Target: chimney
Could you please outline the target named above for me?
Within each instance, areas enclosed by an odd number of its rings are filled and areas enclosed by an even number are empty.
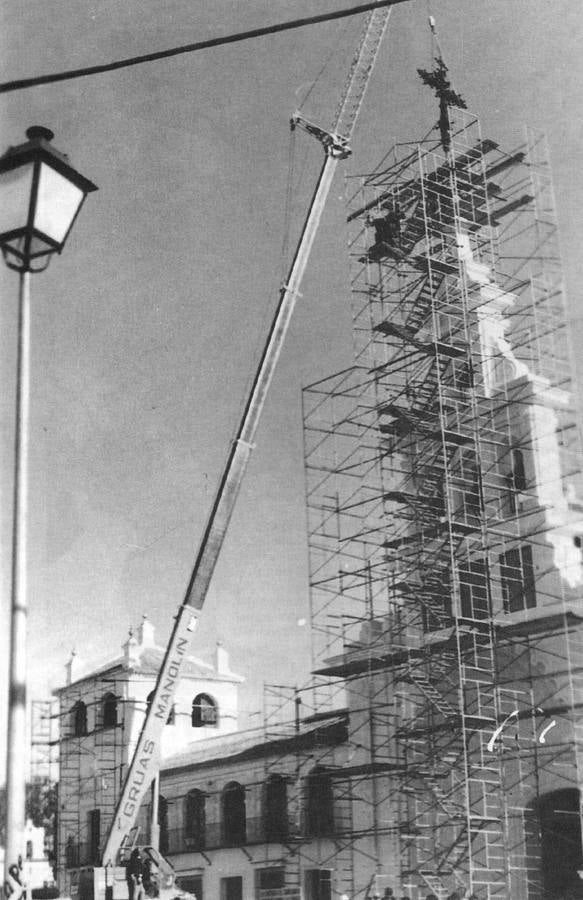
[[[230,674],[229,657],[228,653],[221,642],[217,642],[215,650],[215,669],[218,674]]]
[[[131,667],[139,663],[140,657],[140,646],[133,632],[132,628],[129,629],[127,641],[122,646],[124,653],[124,663],[127,667]]]
[[[153,625],[148,619],[147,615],[144,614],[138,630],[138,642],[141,648],[147,647],[150,648],[155,646],[154,639],[154,634],[155,630]]]
[[[77,656],[76,651],[73,649],[70,657],[65,666],[66,672],[66,685],[72,684],[78,677],[80,666],[80,661]]]

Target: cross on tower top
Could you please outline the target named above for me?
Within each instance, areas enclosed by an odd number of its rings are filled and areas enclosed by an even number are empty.
[[[447,154],[451,144],[451,139],[448,107],[455,106],[466,109],[466,104],[462,97],[452,87],[448,74],[448,68],[441,57],[437,57],[432,71],[417,69],[418,73],[423,83],[434,89],[436,97],[439,99],[440,109],[439,127],[443,149]]]

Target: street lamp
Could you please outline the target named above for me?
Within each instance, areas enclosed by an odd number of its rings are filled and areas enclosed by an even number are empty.
[[[26,627],[27,605],[26,574],[27,494],[30,332],[30,274],[47,268],[53,254],[61,252],[87,194],[98,188],[70,166],[67,157],[52,146],[53,133],[44,127],[36,126],[26,130],[27,142],[9,149],[0,159],[0,246],[6,265],[20,274],[19,295],[12,544],[11,599],[11,620],[7,741],[5,895],[15,900],[24,892],[20,874],[24,839],[26,772]]]
[[[52,254],[61,252],[87,194],[97,189],[95,185],[71,167],[66,156],[52,146],[53,133],[49,129],[34,125],[26,131],[29,141],[7,151],[0,159],[0,244],[7,266],[21,272],[39,271],[46,268]]]

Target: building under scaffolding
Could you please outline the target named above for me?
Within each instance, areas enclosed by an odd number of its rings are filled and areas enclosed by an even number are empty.
[[[77,897],[83,869],[99,863],[128,765],[132,758],[149,703],[164,650],[155,644],[153,625],[145,617],[135,633],[130,632],[120,654],[94,669],[83,668],[74,653],[68,664],[66,684],[57,691],[59,707],[59,807],[57,837],[57,877],[62,896]],[[228,655],[222,645],[217,645],[213,665],[190,656],[186,661],[160,747],[162,760],[209,733],[224,736],[237,729],[238,687],[243,679],[229,669]],[[136,845],[157,840],[150,832],[150,822],[142,817],[125,841],[125,856]],[[166,810],[162,796],[158,814],[161,825],[166,827]]]
[[[398,146],[371,175],[350,180],[350,219],[355,366],[305,388],[304,403],[314,682],[300,691],[275,685],[266,692],[264,730],[235,734],[237,683],[222,649],[212,670],[193,660],[164,733],[157,816],[153,796],[123,848],[157,839],[176,869],[179,887],[220,900],[468,900],[562,900],[583,895],[580,811],[583,663],[582,561],[583,515],[578,441],[549,165],[541,136],[529,134],[524,147],[508,154],[481,134],[476,118],[459,108],[441,110],[440,138]],[[162,656],[146,622],[129,638],[122,656],[84,676],[69,669],[67,685],[61,689],[59,884],[75,898],[82,867],[98,862]]]
[[[316,703],[325,706],[348,702],[351,765],[334,775],[338,791],[352,799],[351,830],[337,841],[347,882],[336,884],[336,892],[362,897],[390,889],[413,900],[468,896],[522,900],[582,896],[577,869],[582,868],[579,790],[582,775],[583,613],[581,605],[583,518],[578,438],[550,171],[543,137],[529,132],[524,146],[509,154],[481,135],[478,120],[464,110],[449,108],[451,145],[433,139],[398,146],[370,176],[349,180],[355,366],[304,389],[304,414]]]

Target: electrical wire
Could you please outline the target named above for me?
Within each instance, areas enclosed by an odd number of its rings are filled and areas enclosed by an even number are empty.
[[[342,10],[302,18],[233,34],[205,40],[173,48],[102,64],[33,77],[14,80],[0,84],[0,94],[99,74],[198,51],[232,43],[240,42],[264,36],[319,23],[343,18],[382,7],[396,5],[407,0],[376,0],[376,2],[368,2]]]
[[[337,50],[339,44],[346,34],[348,29],[348,25],[346,25],[343,30],[342,35],[339,36],[328,54],[315,78],[311,83],[310,87],[298,106],[298,111],[302,110],[316,87],[320,82],[324,73],[330,64],[331,61]]]

